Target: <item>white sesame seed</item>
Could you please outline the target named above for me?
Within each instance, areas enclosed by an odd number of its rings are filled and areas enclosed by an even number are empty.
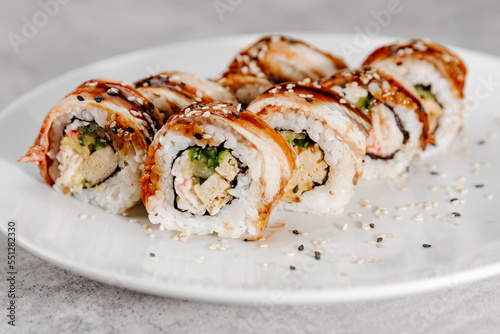
[[[378,248],[384,248],[384,245],[379,243],[375,246]]]
[[[435,164],[427,164],[427,168],[431,170],[435,170],[437,169],[437,165]]]
[[[483,167],[488,168],[491,166],[489,162],[483,162],[482,165]]]
[[[494,223],[494,220],[491,220],[487,222],[487,224],[491,224]]]
[[[343,225],[342,230],[344,233],[348,228],[348,224],[347,223]]]
[[[236,109],[237,109],[238,112],[241,111],[242,105],[241,107],[241,103],[239,103]]]
[[[396,210],[400,211],[404,211],[408,210],[408,207],[406,206],[401,206],[396,208],[398,209]]]
[[[267,248],[268,246],[268,244],[260,244],[259,247],[262,248]]]
[[[361,225],[361,229],[367,231],[371,229],[370,225],[368,224],[370,223],[362,222]]]
[[[489,200],[493,199],[493,194],[490,194],[486,195],[486,198]]]
[[[294,252],[287,252],[286,255],[287,256],[291,257],[296,255],[296,253]]]
[[[80,219],[85,220],[87,219],[87,214],[80,214]]]
[[[363,259],[356,261],[356,264],[361,265],[359,264],[364,264],[365,262],[365,260]]]
[[[133,218],[129,220],[131,223],[138,223],[138,220],[134,218]]]
[[[362,213],[357,212],[353,212],[348,215],[352,218],[357,218],[362,216]]]
[[[431,186],[428,188],[432,191],[437,191],[438,187],[434,185],[432,186]]]
[[[128,216],[128,211],[127,213],[126,211],[121,214],[121,215],[125,217]]]
[[[372,240],[367,242],[367,243],[371,245],[375,245],[376,243],[376,242]]]
[[[368,209],[372,207],[373,206],[369,203],[364,203],[360,206],[364,209]]]
[[[268,265],[269,264],[265,262],[261,264],[263,268],[264,267],[267,267]]]
[[[407,191],[409,189],[406,187],[402,187],[398,189],[403,192],[403,191]]]
[[[155,237],[155,234],[151,233],[150,235],[149,233],[149,238],[152,239],[156,238]]]
[[[393,218],[396,220],[402,220],[403,218],[403,216],[402,215],[398,215]]]
[[[90,219],[93,220],[95,220],[97,218],[96,215],[92,214],[91,216],[90,214]]]
[[[488,138],[491,139],[496,139],[498,136],[499,135],[495,132],[492,132],[488,133]]]

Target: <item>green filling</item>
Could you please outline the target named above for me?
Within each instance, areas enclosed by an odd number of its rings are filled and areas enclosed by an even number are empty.
[[[89,124],[78,128],[78,142],[80,146],[88,148],[91,153],[105,147],[110,143],[106,140],[105,131],[95,123],[91,123]]]
[[[430,88],[430,86],[424,86],[419,85],[415,86],[416,89],[422,99],[435,99],[435,96],[431,93]]]
[[[359,99],[357,103],[358,108],[362,110],[365,114],[368,114],[370,108],[376,105],[378,103],[377,102],[369,92],[368,95],[365,97]]]
[[[301,149],[305,149],[312,145],[314,145],[314,141],[312,141],[306,133],[299,133],[292,131],[288,130],[284,130],[280,132],[285,136],[287,140],[290,145],[299,147]]]
[[[215,147],[208,147],[204,148],[194,147],[189,150],[189,160],[194,164],[193,169],[193,180],[198,181],[200,185],[207,179],[215,172],[215,168],[224,163],[228,161],[232,156],[230,152],[226,149]]]

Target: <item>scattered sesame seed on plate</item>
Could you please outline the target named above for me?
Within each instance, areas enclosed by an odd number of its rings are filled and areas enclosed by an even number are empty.
[[[347,223],[343,225],[342,230],[344,233],[348,228],[348,224]]]
[[[139,221],[137,219],[133,218],[132,217],[129,221],[132,223],[136,223]]]
[[[371,229],[370,225],[368,224],[370,223],[362,222],[361,225],[361,229],[367,231]]]
[[[402,215],[398,215],[393,218],[396,220],[402,220],[403,218],[403,216]]]
[[[80,215],[80,219],[82,220],[86,220],[87,218],[87,214],[83,214],[85,213],[81,214]]]
[[[288,252],[287,251],[286,256],[291,257],[296,255],[296,253],[294,252]]]
[[[262,248],[267,248],[268,246],[268,244],[260,244],[259,247]]]

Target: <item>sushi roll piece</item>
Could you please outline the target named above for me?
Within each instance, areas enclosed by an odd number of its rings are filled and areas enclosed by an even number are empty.
[[[220,237],[253,240],[261,238],[263,230],[266,226],[271,212],[278,203],[295,166],[295,155],[284,138],[277,133],[263,121],[251,113],[242,111],[229,104],[220,102],[214,102],[206,104],[194,103],[179,113],[173,115],[158,133],[149,150],[143,178],[141,179],[142,191],[142,198],[152,223],[162,225],[165,229],[177,231],[184,235],[217,233]]]
[[[103,79],[86,81],[51,109],[45,119],[34,144],[19,162],[32,162],[38,167],[45,182],[64,194],[70,194],[81,200],[106,209],[113,213],[120,213],[134,205],[140,200],[140,187],[139,182],[147,154],[148,145],[152,142],[155,133],[163,124],[158,111],[151,102],[135,89],[120,82]]]
[[[264,36],[252,45],[244,49],[234,58],[226,71],[216,81],[228,88],[242,104],[247,105],[261,93],[277,83],[299,81],[308,78],[314,81],[331,75],[338,69],[342,69],[347,67],[341,59],[313,47],[305,42],[279,35]]]
[[[206,103],[216,101],[223,101],[237,106],[238,102],[234,96],[226,89],[217,83],[197,76],[189,73],[176,71],[170,71],[168,72],[162,72],[156,75],[142,79],[134,83],[135,87],[144,95],[151,100],[163,115],[165,121],[172,115],[178,112],[187,106],[195,102],[199,102]]]
[[[248,106],[248,110],[258,115],[283,136],[298,156],[297,167],[286,187],[282,202],[282,208],[287,210],[324,215],[340,214],[353,196],[358,178],[362,175],[367,136],[370,128],[370,122],[368,117],[333,91],[315,84],[303,83],[287,83],[276,86],[266,91]]]
[[[320,82],[322,86],[327,87],[341,95],[347,102],[355,105],[371,119],[371,129],[367,141],[365,167],[363,175],[363,179],[391,179],[405,175],[413,158],[426,147],[427,125],[427,117],[421,105],[417,92],[407,80],[395,74],[391,74],[376,68],[364,67],[357,69],[349,69],[341,70],[331,77]]]
[[[462,60],[455,54],[443,46],[425,39],[400,41],[393,44],[381,47],[372,52],[364,62],[364,65],[374,66],[397,73],[407,78],[420,94],[425,111],[429,117],[428,138],[429,146],[426,152],[437,152],[445,150],[459,133],[463,123],[463,109],[464,87],[467,70]]]

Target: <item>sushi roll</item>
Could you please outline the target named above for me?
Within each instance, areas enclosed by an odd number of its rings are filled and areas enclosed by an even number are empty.
[[[51,109],[45,118],[37,139],[26,155],[18,161],[23,162],[33,162],[39,169],[44,180],[55,189],[65,194],[70,194],[81,200],[106,209],[113,213],[120,213],[140,201],[140,188],[139,181],[147,154],[148,145],[152,142],[155,133],[163,124],[159,113],[152,103],[135,89],[120,82],[102,79],[86,81]]]
[[[463,109],[464,87],[467,70],[462,60],[455,54],[443,46],[425,39],[420,40],[400,41],[393,44],[381,47],[370,54],[364,62],[364,65],[374,66],[398,73],[408,79],[420,94],[425,111],[428,116],[428,123],[429,147],[426,152],[437,152],[447,148],[460,131],[463,123]]]
[[[293,211],[327,215],[341,213],[354,194],[354,187],[363,172],[363,161],[365,154],[366,140],[370,127],[369,118],[333,91],[315,84],[299,83],[281,84],[266,91],[248,106],[248,110],[258,115],[283,136],[298,156],[297,167],[286,187],[282,202],[282,208]]]
[[[270,35],[262,38],[252,45],[244,49],[236,56],[227,69],[217,80],[222,85],[228,88],[242,104],[247,105],[261,93],[275,84],[284,82],[299,81],[307,78],[315,80],[331,75],[338,69],[342,69],[347,67],[341,59],[315,48],[304,42],[279,35]]]
[[[187,106],[195,102],[202,102],[204,103],[216,101],[223,101],[237,106],[238,102],[230,92],[220,85],[214,82],[189,73],[176,71],[169,72],[164,72],[140,80],[134,83],[135,87],[145,96],[150,99],[163,115],[165,121],[173,114],[180,111]]]
[[[152,223],[162,225],[165,229],[177,231],[184,235],[217,233],[220,237],[253,240],[259,239],[273,209],[278,203],[295,166],[295,155],[288,145],[286,140],[259,118],[249,112],[241,111],[230,104],[219,102],[205,104],[192,104],[180,112],[172,116],[156,136],[149,150],[142,182],[142,198]]]
[[[341,95],[347,102],[355,105],[371,119],[371,129],[367,141],[365,167],[363,175],[363,179],[392,179],[404,175],[415,155],[424,150],[426,146],[427,126],[427,117],[422,107],[417,92],[407,80],[394,74],[390,74],[382,70],[368,67],[356,69],[346,69],[338,72],[330,78],[319,82],[322,86],[327,87]]]

